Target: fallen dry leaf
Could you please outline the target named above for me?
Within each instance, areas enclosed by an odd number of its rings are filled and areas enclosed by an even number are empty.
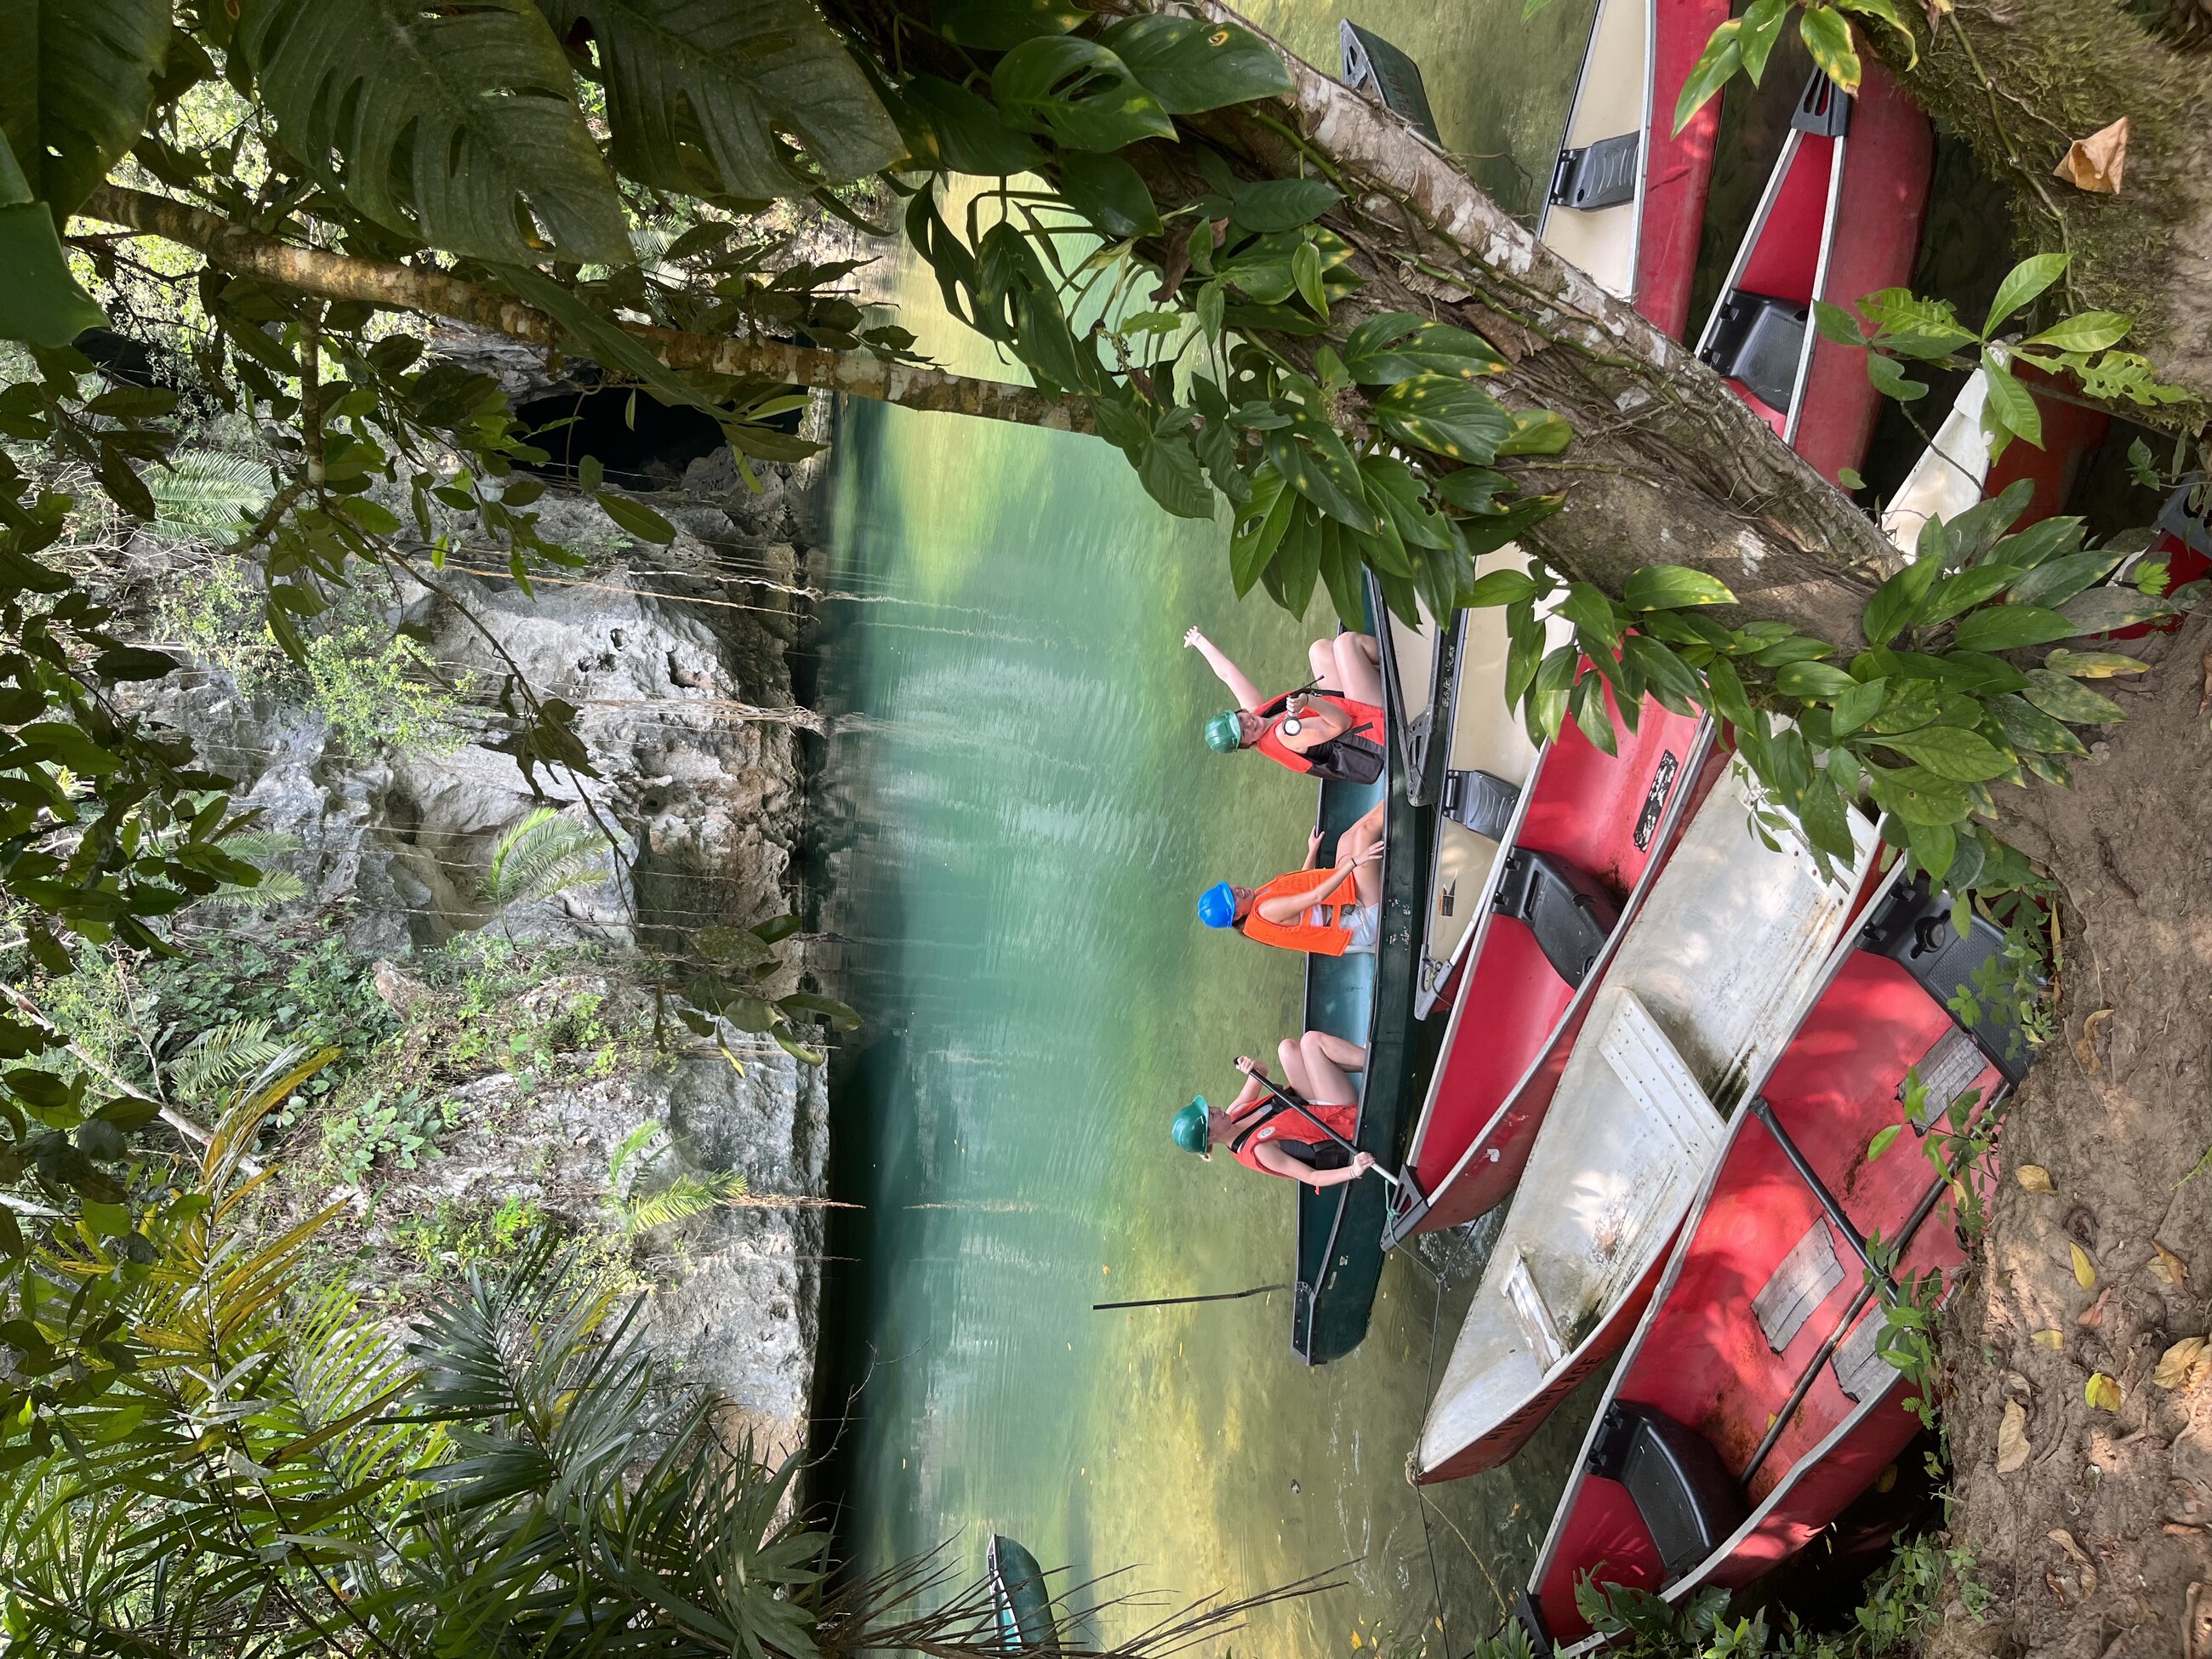
[[[2100,1328],[2106,1308],[2112,1295],[2112,1287],[2108,1285],[2100,1292],[2092,1305],[2076,1318],[2077,1327],[2092,1329]]]
[[[2185,1288],[2187,1279],[2187,1266],[2182,1259],[2161,1243],[2153,1240],[2154,1259],[2149,1265],[2152,1272],[2164,1282],[2175,1288]]]
[[[2070,1245],[2072,1272],[2079,1285],[2086,1291],[2094,1288],[2097,1276],[2094,1266],[2088,1254],[2078,1244]]]
[[[2036,1330],[2031,1334],[2031,1340],[2050,1350],[2057,1351],[2063,1349],[2063,1332],[2054,1328]]]
[[[2000,1474],[2008,1474],[2025,1467],[2032,1450],[2027,1437],[2026,1412],[2017,1401],[2008,1401],[1997,1434],[1996,1468]]]
[[[2198,1362],[2205,1354],[2209,1346],[2206,1338],[2194,1337],[2180,1340],[2168,1348],[2161,1357],[2154,1372],[2153,1382],[2162,1389],[2172,1391],[2187,1385]]]
[[[2087,137],[2073,143],[2054,171],[2056,176],[2087,192],[2118,195],[2122,187],[2130,127],[2129,119],[2124,117]]]
[[[2078,1061],[2086,1075],[2094,1078],[2100,1074],[2102,1066],[2095,1048],[2098,1027],[2113,1016],[2113,1009],[2103,1008],[2093,1012],[2085,1019],[2081,1034],[2074,1045]]]
[[[2079,1567],[2077,1588],[2080,1597],[2085,1599],[2094,1593],[2098,1582],[2097,1571],[2092,1559],[2075,1541],[2071,1534],[2063,1528],[2056,1528],[2046,1534],[2049,1539],[2060,1546],[2069,1559]]]
[[[2117,1413],[2123,1402],[2123,1394],[2118,1380],[2100,1371],[2092,1374],[2085,1388],[2085,1400],[2092,1407]]]
[[[2022,1164],[2015,1170],[2015,1176],[2020,1187],[2027,1192],[2039,1194],[2053,1194],[2057,1190],[2048,1170],[2040,1166],[2031,1164]]]
[[[2201,717],[2212,708],[2212,651],[2207,651],[2203,656],[2202,664],[2204,672],[2203,689],[2198,712]]]
[[[2068,1529],[2056,1528],[2046,1534],[2048,1539],[2059,1545],[2068,1556],[2077,1563],[2087,1564],[2090,1560]]]

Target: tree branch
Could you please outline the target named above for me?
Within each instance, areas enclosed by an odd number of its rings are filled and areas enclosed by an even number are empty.
[[[556,345],[562,332],[553,319],[501,291],[439,271],[310,248],[265,235],[175,199],[105,184],[79,209],[82,215],[166,238],[197,251],[222,268],[330,300],[357,301],[449,319],[526,342]],[[1095,431],[1086,404],[1079,398],[1050,397],[1031,387],[958,375],[941,369],[774,341],[693,333],[641,325],[622,324],[671,367],[831,391],[905,407],[1083,433]]]

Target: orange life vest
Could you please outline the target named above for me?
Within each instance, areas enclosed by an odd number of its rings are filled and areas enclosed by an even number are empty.
[[[1286,693],[1256,711],[1266,724],[1254,747],[1291,770],[1316,776],[1363,784],[1372,783],[1382,775],[1387,735],[1382,709],[1325,690],[1306,692],[1309,701],[1334,704],[1350,722],[1346,732],[1302,752],[1288,746],[1278,732],[1285,717]]]
[[[1358,904],[1356,878],[1347,878],[1334,896],[1310,908],[1326,911],[1330,920],[1319,923],[1306,920],[1281,924],[1266,920],[1260,913],[1261,903],[1273,897],[1308,893],[1332,881],[1338,872],[1333,867],[1292,872],[1274,878],[1255,891],[1250,911],[1237,926],[1249,939],[1281,948],[1333,957],[1344,955],[1351,941],[1351,932],[1343,921],[1345,911]]]
[[[1257,1159],[1257,1147],[1272,1141],[1284,1146],[1292,1157],[1304,1160],[1304,1152],[1320,1148],[1324,1155],[1335,1154],[1335,1163],[1315,1162],[1316,1169],[1343,1168],[1350,1160],[1329,1139],[1322,1126],[1351,1141],[1357,1137],[1358,1107],[1352,1104],[1310,1103],[1302,1108],[1282,1107],[1269,1100],[1262,1110],[1267,1112],[1255,1126],[1237,1134],[1229,1146],[1233,1158],[1248,1168],[1267,1175],[1279,1174]]]

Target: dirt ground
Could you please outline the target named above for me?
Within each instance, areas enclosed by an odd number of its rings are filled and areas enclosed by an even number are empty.
[[[1954,1542],[1972,1550],[1993,1600],[1978,1622],[1954,1599],[1929,1652],[1942,1658],[2031,1653],[2090,1659],[2212,1659],[2212,1364],[2160,1364],[2179,1342],[2206,1336],[2212,1280],[2212,1165],[2192,1176],[2212,1146],[2212,617],[2201,615],[2142,653],[2159,665],[2114,693],[2131,715],[2076,766],[2076,788],[2012,792],[2005,832],[2063,884],[2059,988],[2063,1024],[2021,1092],[2002,1147],[2002,1178],[1978,1273],[1956,1303],[1946,1341],[1953,1387],[1947,1419],[1954,1468]],[[2021,1165],[2048,1171],[2051,1192],[2022,1185]]]

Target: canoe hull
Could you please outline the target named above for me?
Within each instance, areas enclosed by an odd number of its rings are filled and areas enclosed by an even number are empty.
[[[1577,1581],[1601,1567],[1605,1580],[1680,1599],[1703,1587],[1746,1585],[1812,1540],[1904,1450],[1921,1425],[1901,1405],[1908,1383],[1872,1349],[1882,1312],[1866,1304],[1864,1270],[1767,1121],[1747,1112],[1735,1123],[1601,1407],[1532,1575],[1531,1604],[1553,1641],[1588,1638],[1573,1595]],[[1909,1071],[1946,1101],[1972,1088],[1984,1111],[2006,1086],[2001,1071],[1901,964],[1850,939],[1839,950],[1820,994],[1759,1089],[1775,1122],[1862,1236],[1905,1237],[1906,1272],[1955,1271],[1966,1260],[1952,1224],[1947,1186],[1909,1136],[1879,1159],[1865,1157],[1874,1133],[1905,1118],[1899,1097]],[[1705,1443],[1737,1486],[1740,1510],[1703,1555],[1677,1550],[1671,1571],[1628,1486],[1591,1469],[1603,1425],[1617,1405],[1668,1419]],[[1966,1173],[1985,1185],[1986,1164]]]
[[[1472,1220],[1505,1199],[1519,1177],[1592,994],[1602,981],[1609,957],[1600,960],[1578,989],[1559,978],[1526,926],[1487,917],[1477,922],[1463,951],[1441,1057],[1416,1129],[1409,1167],[1424,1204],[1401,1195],[1390,1224],[1392,1240]],[[1647,699],[1634,734],[1624,731],[1611,700],[1619,757],[1606,757],[1571,722],[1539,757],[1510,844],[1553,855],[1595,876],[1627,898],[1611,948],[1625,935],[1680,828],[1711,787],[1721,765],[1709,725],[1668,713]]]

